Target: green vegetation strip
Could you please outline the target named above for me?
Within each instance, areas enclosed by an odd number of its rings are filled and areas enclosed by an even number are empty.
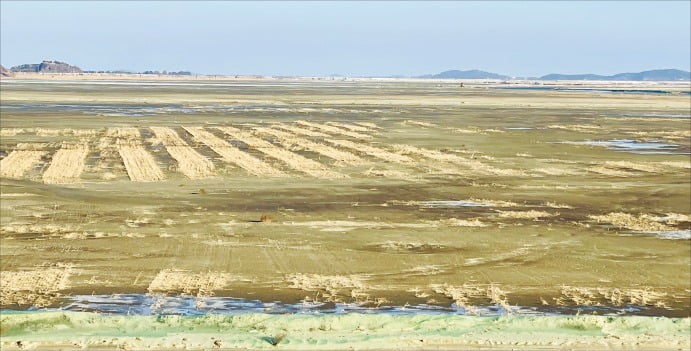
[[[196,317],[172,316],[133,316],[111,315],[83,312],[44,312],[10,313],[0,313],[0,346],[3,350],[18,349],[60,349],[64,348],[133,349],[221,349],[232,348],[255,349],[348,349],[415,349],[437,347],[448,349],[481,348],[533,349],[537,347],[567,347],[573,349],[643,348],[650,349],[688,349],[691,318],[588,316],[536,316],[516,315],[493,317],[421,314],[417,315],[357,314],[335,315],[279,315],[257,314],[211,315]]]

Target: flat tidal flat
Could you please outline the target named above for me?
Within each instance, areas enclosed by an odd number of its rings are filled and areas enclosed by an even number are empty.
[[[348,343],[358,348],[493,348],[688,348],[688,323],[691,310],[691,161],[690,102],[687,85],[648,83],[667,93],[629,92],[648,85],[607,87],[622,93],[593,90],[503,89],[499,82],[464,82],[347,80],[210,80],[158,81],[2,79],[0,94],[0,263],[1,345],[2,349],[83,347],[112,348],[271,348],[274,341],[282,347],[338,349]],[[544,328],[540,339],[514,333],[527,328]],[[394,344],[383,343],[406,331],[414,336]],[[116,339],[112,328],[136,331]],[[92,337],[69,337],[89,328]],[[160,321],[165,332],[146,329]],[[237,309],[253,313],[234,316]]]

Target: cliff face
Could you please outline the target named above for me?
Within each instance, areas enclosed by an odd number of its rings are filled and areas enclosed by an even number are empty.
[[[44,61],[39,64],[25,64],[13,67],[10,70],[14,72],[45,73],[82,73],[82,71],[79,67],[70,65],[66,63],[57,61]]]
[[[7,70],[4,66],[0,65],[0,76],[3,77],[11,77],[15,75],[11,72],[12,71]]]

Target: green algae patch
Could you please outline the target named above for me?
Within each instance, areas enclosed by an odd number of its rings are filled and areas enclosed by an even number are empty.
[[[562,347],[586,349],[654,348],[659,349],[689,349],[690,318],[643,317],[637,316],[537,316],[515,315],[492,317],[423,314],[417,315],[378,315],[356,314],[334,315],[290,315],[256,314],[212,315],[197,317],[175,316],[128,316],[78,312],[32,312],[28,313],[1,313],[1,349],[64,349],[68,348],[129,349],[270,349],[274,348],[307,350],[312,349],[415,349],[440,347],[446,349],[486,348],[531,349],[538,347]]]

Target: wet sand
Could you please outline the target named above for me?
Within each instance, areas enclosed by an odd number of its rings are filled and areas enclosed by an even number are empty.
[[[2,158],[0,240],[2,309],[64,308],[75,295],[139,294],[143,296],[231,297],[269,302],[351,304],[372,307],[427,304],[470,314],[491,306],[516,314],[524,308],[544,309],[559,314],[594,313],[688,318],[690,309],[690,170],[689,99],[673,85],[670,94],[652,94],[488,89],[486,84],[392,81],[233,81],[154,85],[145,82],[29,81],[3,79],[0,154]],[[668,89],[654,84],[647,89]]]

